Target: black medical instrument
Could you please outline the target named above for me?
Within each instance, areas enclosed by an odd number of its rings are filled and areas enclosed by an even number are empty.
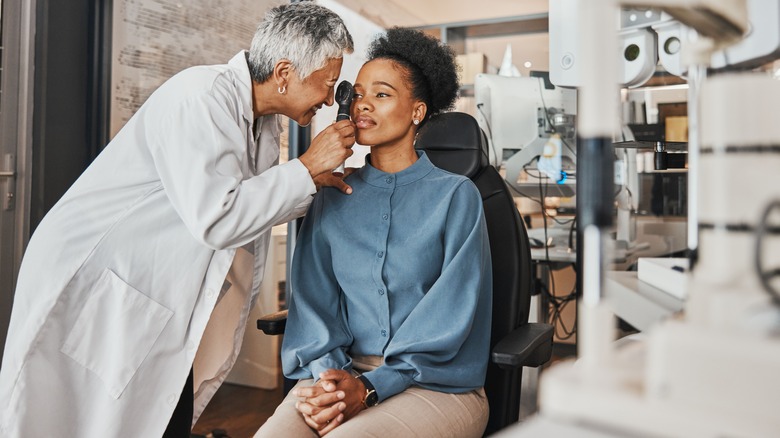
[[[343,80],[338,86],[335,95],[335,99],[338,104],[338,113],[336,119],[336,121],[346,120],[350,118],[350,110],[351,104],[354,94],[354,89],[352,84],[348,80]],[[343,163],[332,171],[333,174],[340,177],[344,175],[345,164]]]

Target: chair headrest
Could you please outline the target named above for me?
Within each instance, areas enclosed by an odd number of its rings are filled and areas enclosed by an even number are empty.
[[[419,132],[415,147],[416,149],[425,151],[434,165],[445,170],[472,178],[482,169],[489,165],[487,140],[477,121],[469,114],[458,112],[449,112],[440,114],[429,119]]]

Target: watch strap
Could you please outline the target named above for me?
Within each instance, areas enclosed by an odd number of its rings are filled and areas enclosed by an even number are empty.
[[[357,377],[357,378],[362,381],[367,391],[375,390],[374,386],[371,384],[370,380],[363,375],[362,374]]]
[[[374,387],[368,378],[361,374],[357,377],[364,385],[366,389],[366,392],[364,396],[363,401],[364,406],[368,408],[374,406],[378,404],[378,395]]]

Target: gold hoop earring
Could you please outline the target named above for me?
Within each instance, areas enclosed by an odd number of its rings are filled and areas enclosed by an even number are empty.
[[[286,86],[282,86],[277,88],[279,89],[277,90],[279,94],[285,94],[286,90]]]

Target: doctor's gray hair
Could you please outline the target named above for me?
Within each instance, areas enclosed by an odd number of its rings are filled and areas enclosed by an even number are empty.
[[[341,18],[329,9],[310,2],[300,2],[296,3],[280,5],[268,11],[256,31],[251,44],[248,62],[253,81],[263,83],[271,77],[275,64],[282,59],[288,59],[299,76],[303,80],[315,71],[324,67],[329,59],[342,58],[344,53],[352,53],[354,49],[353,40]]]

